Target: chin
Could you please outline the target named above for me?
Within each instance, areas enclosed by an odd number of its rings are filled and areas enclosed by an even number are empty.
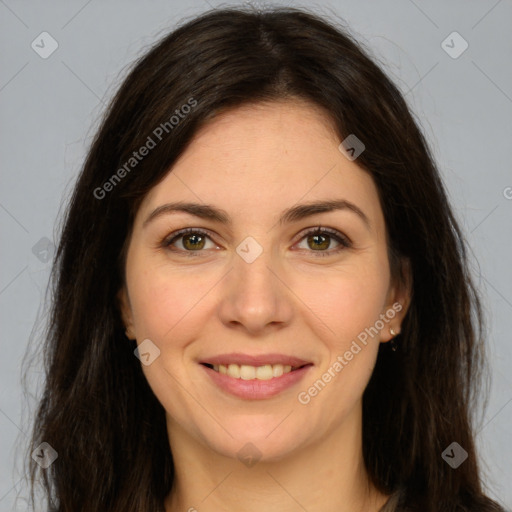
[[[303,423],[291,425],[285,419],[289,412],[280,416],[272,415],[263,416],[257,415],[240,417],[224,423],[224,427],[228,430],[229,435],[220,427],[216,429],[212,428],[201,433],[205,444],[220,455],[230,458],[238,459],[242,462],[256,460],[263,462],[277,461],[287,457],[311,440],[311,434]]]

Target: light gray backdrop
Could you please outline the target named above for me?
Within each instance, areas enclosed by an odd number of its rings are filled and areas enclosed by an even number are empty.
[[[184,18],[219,5],[215,0],[155,0],[144,2],[109,0],[28,2],[11,0],[0,0],[0,37],[3,48],[0,67],[1,151],[0,228],[1,232],[0,309],[2,331],[0,365],[0,511],[14,510],[15,496],[23,493],[19,470],[14,470],[15,442],[26,439],[30,424],[24,414],[20,377],[21,362],[43,297],[61,204],[68,197],[105,104],[118,85],[124,68],[150,44]],[[422,125],[441,168],[460,221],[480,267],[473,265],[489,317],[489,342],[493,381],[489,403],[478,434],[490,494],[510,507],[512,503],[512,340],[512,276],[511,267],[512,175],[510,167],[512,152],[512,65],[512,0],[449,1],[391,0],[384,1],[334,0],[305,5],[325,15],[336,15],[345,19],[359,39],[369,46],[401,88]],[[35,383],[41,374],[34,369],[30,379]],[[16,508],[25,509],[22,498]]]

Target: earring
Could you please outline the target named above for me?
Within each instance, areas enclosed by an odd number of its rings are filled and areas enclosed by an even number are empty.
[[[394,328],[390,328],[389,331],[390,333],[393,337],[390,341],[390,346],[392,351],[396,353],[397,347],[398,349],[397,344],[394,337],[397,336],[398,335],[400,331],[395,331],[395,329]]]

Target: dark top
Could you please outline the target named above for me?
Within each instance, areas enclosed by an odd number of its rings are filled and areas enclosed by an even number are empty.
[[[404,496],[403,488],[399,488],[396,492],[392,494],[388,500],[384,505],[378,512],[402,512],[402,499]]]

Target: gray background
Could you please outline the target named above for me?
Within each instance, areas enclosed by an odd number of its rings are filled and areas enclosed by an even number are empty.
[[[124,68],[180,20],[220,4],[211,1],[135,1],[30,2],[0,0],[0,36],[3,50],[0,67],[0,90],[2,167],[0,197],[1,262],[0,271],[0,320],[2,328],[0,367],[0,511],[13,510],[16,494],[24,495],[15,444],[25,441],[30,427],[20,381],[20,368],[32,331],[40,334],[40,325],[33,326],[38,316],[44,316],[43,302],[52,247],[44,238],[55,241],[57,223],[105,105],[124,75]],[[488,406],[480,425],[478,438],[489,494],[512,506],[512,379],[510,370],[512,362],[512,279],[511,264],[512,176],[510,170],[512,139],[512,38],[510,27],[512,8],[511,0],[447,1],[392,0],[388,1],[335,0],[306,5],[325,15],[343,17],[357,37],[371,49],[403,91],[426,134],[441,169],[458,217],[474,254],[473,267],[488,314],[490,360],[492,368],[492,384]],[[58,42],[58,49],[44,60],[30,45],[45,30]],[[455,30],[470,44],[458,58],[451,58],[441,44]],[[41,384],[40,368],[34,367],[29,377],[34,388]],[[461,41],[448,39],[452,54],[462,49]],[[22,497],[17,504],[17,510],[26,508]]]

